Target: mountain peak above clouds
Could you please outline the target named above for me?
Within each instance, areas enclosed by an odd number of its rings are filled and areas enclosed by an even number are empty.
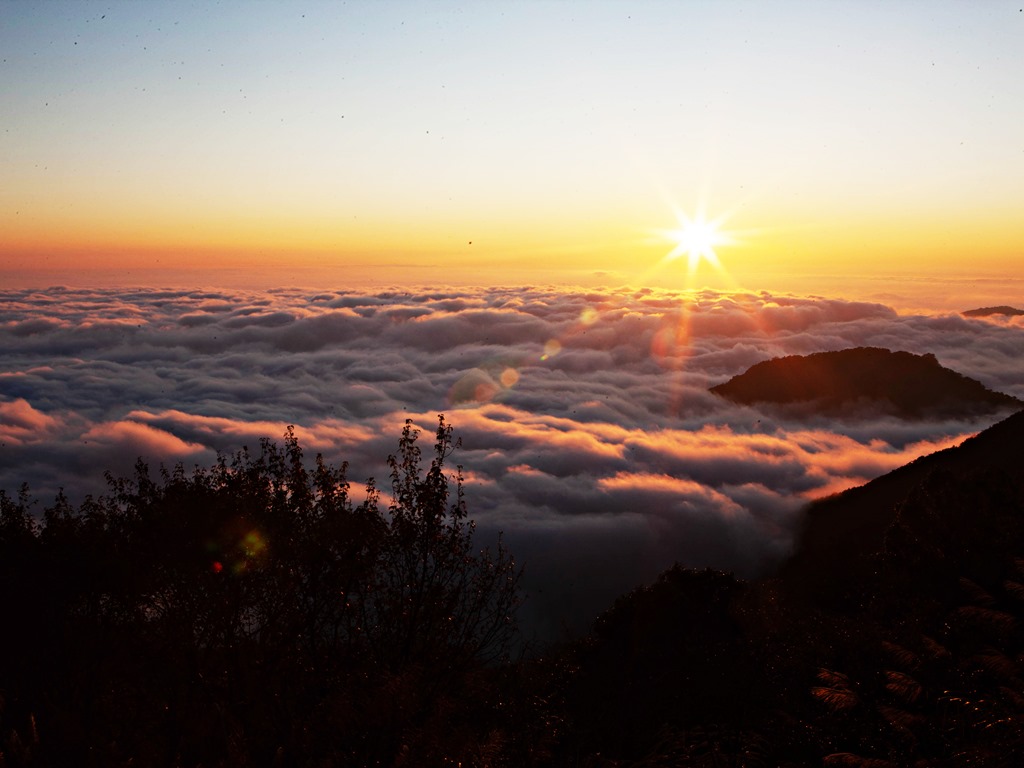
[[[996,315],[1011,316],[1019,316],[1024,315],[1024,310],[1005,305],[1000,306],[979,308],[963,311],[961,314],[966,317],[987,317]]]
[[[909,419],[939,416],[948,417],[978,415],[1023,405],[1017,398],[988,389],[979,382],[942,366],[933,354],[920,355],[874,347],[859,347],[837,351],[817,353],[805,356],[794,355],[761,362],[710,391],[726,399],[743,404],[808,409],[814,414],[837,415],[855,415],[863,411],[881,412]]]

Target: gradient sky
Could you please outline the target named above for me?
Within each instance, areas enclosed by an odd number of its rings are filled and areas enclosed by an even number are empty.
[[[358,272],[419,270],[446,278],[476,270],[613,272],[643,282],[673,245],[658,230],[678,228],[675,211],[723,216],[737,243],[718,249],[723,266],[746,288],[774,273],[858,277],[883,273],[1021,275],[1024,258],[1024,16],[1021,2],[470,2],[226,3],[4,2],[0,2],[0,271],[69,274],[73,270],[339,268]]]

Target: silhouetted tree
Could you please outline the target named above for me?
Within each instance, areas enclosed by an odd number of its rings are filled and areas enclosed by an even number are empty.
[[[393,764],[439,765],[451,758],[470,766],[488,740],[500,745],[495,724],[497,665],[506,655],[515,631],[519,570],[499,540],[496,550],[478,549],[464,500],[461,470],[446,471],[455,446],[451,428],[440,418],[429,466],[423,466],[417,430],[407,421],[396,456],[389,457],[393,500],[386,508],[371,480],[364,501],[353,504],[343,466],[336,470],[318,457],[310,469],[290,427],[283,448],[268,440],[189,473],[181,465],[153,476],[141,459],[132,478],[108,477],[109,493],[74,507],[62,492],[37,522],[26,490],[15,499],[0,492],[0,603],[8,619],[0,661],[0,719],[10,743],[0,760],[29,760],[39,765],[114,765]],[[454,715],[461,728],[440,727]]]

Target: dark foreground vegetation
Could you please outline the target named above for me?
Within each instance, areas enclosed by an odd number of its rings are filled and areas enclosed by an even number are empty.
[[[1024,412],[895,483],[840,496],[811,511],[809,550],[771,579],[749,584],[724,573],[673,568],[650,585],[619,599],[580,641],[512,659],[518,569],[499,542],[481,550],[466,512],[458,473],[447,477],[452,431],[441,421],[429,466],[422,464],[415,430],[407,427],[390,462],[393,502],[385,507],[371,482],[366,500],[354,504],[343,472],[318,462],[309,470],[294,436],[225,459],[209,469],[152,473],[140,462],[134,479],[110,479],[110,493],[74,508],[63,497],[41,512],[26,497],[0,496],[0,748],[3,766],[646,766],[1018,766],[1024,761],[1024,462],[1003,449],[1024,441]],[[869,521],[866,532],[848,524],[851,514]]]

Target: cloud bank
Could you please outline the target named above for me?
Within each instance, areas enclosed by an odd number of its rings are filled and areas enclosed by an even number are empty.
[[[404,292],[311,291],[31,290],[0,293],[0,487],[12,491],[25,481],[45,501],[61,487],[76,493],[103,492],[102,470],[126,475],[139,455],[153,464],[208,464],[218,453],[279,436],[293,423],[304,448],[337,463],[348,460],[352,482],[386,475],[385,462],[407,417],[429,432],[442,412],[461,438],[469,505],[485,540],[499,530],[526,569],[528,623],[546,636],[578,628],[615,597],[677,561],[753,575],[789,551],[800,508],[806,500],[856,485],[926,453],[949,446],[995,421],[904,422],[881,416],[852,422],[773,415],[728,403],[706,390],[764,359],[868,345],[936,355],[942,364],[1009,394],[1024,398],[1024,322],[899,314],[885,305],[811,297],[646,290],[593,291],[525,287]]]

